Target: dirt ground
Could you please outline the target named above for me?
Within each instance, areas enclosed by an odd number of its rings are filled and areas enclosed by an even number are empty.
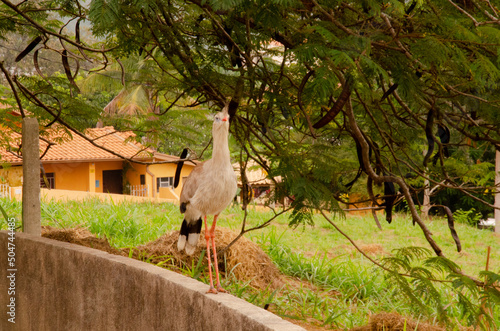
[[[169,265],[169,269],[180,272],[182,268],[197,266],[201,251],[205,248],[205,240],[200,240],[196,251],[191,257],[178,251],[176,246],[179,232],[175,231],[167,233],[156,240],[132,249],[128,248],[118,249],[111,246],[106,238],[98,238],[85,228],[79,228],[61,229],[45,226],[42,229],[42,236],[48,238],[80,245],[105,251],[112,254],[127,256],[156,264],[160,263]],[[229,273],[240,281],[247,282],[256,289],[269,289],[274,290],[285,285],[293,287],[297,280],[292,281],[281,274],[271,260],[259,246],[246,238],[242,237],[232,246],[226,252],[219,262],[220,273]],[[413,320],[396,313],[381,313],[371,316],[367,325],[351,329],[351,331],[411,331],[415,330],[422,331],[446,331],[442,328]],[[217,250],[220,251],[225,247],[238,235],[234,232],[223,228],[216,228]],[[293,323],[297,324],[308,330],[315,331],[332,329],[316,326],[306,321],[299,321],[295,319],[287,319]],[[203,232],[199,239],[205,238]],[[269,310],[273,310],[271,305]]]

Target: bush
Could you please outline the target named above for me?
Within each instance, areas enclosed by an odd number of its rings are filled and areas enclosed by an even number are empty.
[[[477,227],[482,217],[482,214],[478,212],[473,208],[472,209],[465,211],[461,209],[455,211],[453,215],[456,222],[467,224],[471,226]]]

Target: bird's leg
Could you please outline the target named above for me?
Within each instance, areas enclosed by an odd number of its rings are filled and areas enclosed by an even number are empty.
[[[205,230],[205,236],[207,248],[207,252],[208,266],[210,282],[210,287],[207,293],[212,293],[217,294],[217,290],[215,289],[213,285],[212,270],[211,264],[210,249],[210,235],[207,224],[207,218],[208,217],[204,216]]]
[[[222,287],[221,288],[219,276],[218,265],[217,255],[215,243],[215,231],[216,223],[218,216],[218,214],[214,216],[214,220],[212,226],[210,230],[210,235],[212,243],[213,252],[214,258],[214,262],[216,275],[216,279],[217,283],[216,284],[216,288],[218,292],[227,292]]]

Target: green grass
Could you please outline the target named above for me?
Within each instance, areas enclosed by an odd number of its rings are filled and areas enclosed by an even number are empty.
[[[117,204],[111,203],[103,203],[97,199],[91,199],[80,202],[76,201],[59,202],[51,201],[41,203],[41,212],[42,224],[60,228],[70,228],[80,226],[88,228],[91,232],[100,237],[106,236],[112,245],[118,247],[133,247],[153,240],[159,237],[167,231],[176,229],[180,226],[178,206],[167,203],[158,204],[148,203],[134,203],[126,202]],[[15,217],[18,222],[21,218],[22,209],[20,202],[4,200],[0,199],[0,203],[7,211],[9,217]],[[0,222],[0,229],[6,229],[6,222]]]
[[[342,235],[335,231],[331,225],[320,215],[314,215],[315,226],[304,225],[294,229],[288,228],[288,220],[286,216],[278,217],[273,225],[261,231],[251,232],[247,235],[254,240],[272,231],[276,231],[280,237],[280,241],[284,243],[294,251],[310,256],[326,254],[330,258],[336,258],[339,262],[353,260],[366,266],[370,266],[371,262],[363,258]],[[459,253],[451,236],[446,220],[441,218],[436,219],[425,223],[433,234],[433,238],[443,250],[446,256],[461,266],[464,272],[479,277],[479,272],[485,268],[487,247],[491,246],[490,270],[500,273],[500,237],[489,231],[475,229],[465,224],[454,224],[462,244],[462,251]],[[395,249],[410,246],[430,247],[418,225],[413,226],[410,217],[399,213],[391,224],[382,221],[382,232],[377,228],[371,216],[350,216],[333,220],[342,229],[359,245],[369,251],[375,248],[381,249],[369,255],[376,258],[389,254]],[[249,216],[250,224],[254,225],[272,217],[272,213],[250,211]],[[240,222],[233,222],[228,219],[225,223],[219,222],[223,226],[238,230]]]
[[[333,328],[347,329],[367,323],[370,314],[386,311],[411,316],[415,319],[438,320],[441,313],[433,308],[423,316],[419,308],[411,304],[385,277],[384,273],[361,254],[320,215],[314,215],[314,226],[302,225],[294,229],[289,228],[287,215],[278,216],[269,227],[250,232],[245,235],[261,246],[285,275],[296,280],[296,284],[276,290],[254,290],[246,283],[238,280],[229,272],[223,283],[231,293],[259,306],[272,303],[277,314],[293,320],[302,320],[311,325]],[[103,203],[97,200],[86,200],[82,202],[42,202],[42,224],[63,228],[84,226],[99,237],[107,237],[111,244],[117,247],[133,247],[154,240],[169,230],[178,230],[182,219],[177,206],[171,204],[141,203]],[[391,255],[394,249],[410,246],[429,247],[420,229],[412,224],[408,216],[402,214],[396,216],[392,224],[382,223],[383,231],[379,231],[371,217],[350,216],[345,218],[337,217],[332,220],[373,258],[378,260]],[[462,224],[456,224],[456,228],[462,242],[463,252],[457,253],[445,220],[439,218],[426,223],[447,257],[462,267],[465,273],[479,278],[479,272],[484,269],[486,258],[486,247],[491,246],[490,270],[500,273],[500,238],[490,231],[478,230]],[[447,285],[437,287],[452,318],[464,324],[463,309],[455,304],[456,296]],[[217,225],[239,231],[244,213],[235,206],[221,214]],[[258,211],[251,208],[248,213],[247,228],[258,225],[273,217],[272,211]],[[19,220],[21,215],[21,203],[13,201],[0,200],[2,206],[9,216]],[[186,275],[206,282],[204,265],[185,266],[183,271]],[[0,229],[6,229],[6,222],[1,220]],[[496,323],[500,326],[500,316]]]

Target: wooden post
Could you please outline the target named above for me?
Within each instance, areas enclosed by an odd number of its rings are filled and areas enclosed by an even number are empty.
[[[500,233],[500,179],[500,152],[497,148],[496,152],[496,156],[495,177],[495,182],[496,188],[494,205],[495,207],[494,213],[495,223],[495,232]]]
[[[22,145],[23,167],[23,185],[22,208],[22,216],[23,232],[39,236],[41,235],[41,221],[40,198],[40,176],[39,143],[39,130],[37,118],[29,118],[27,117],[23,119],[22,130]]]

